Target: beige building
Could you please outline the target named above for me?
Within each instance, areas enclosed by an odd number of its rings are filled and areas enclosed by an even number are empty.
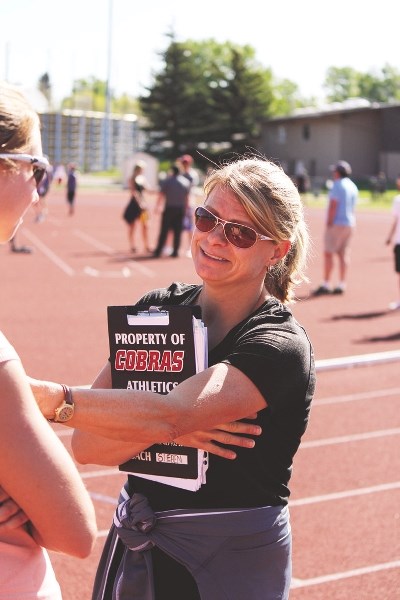
[[[260,149],[267,157],[278,161],[293,178],[304,170],[315,184],[329,177],[331,166],[341,159],[348,161],[352,165],[354,179],[361,181],[370,179],[383,170],[388,180],[394,180],[400,172],[400,104],[373,104],[366,100],[354,99],[338,104],[331,104],[319,109],[301,109],[291,116],[271,119],[263,124]]]

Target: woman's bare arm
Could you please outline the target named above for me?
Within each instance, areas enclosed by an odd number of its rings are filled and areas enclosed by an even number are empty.
[[[122,452],[131,452],[132,448],[139,450],[156,442],[171,442],[193,431],[210,430],[222,423],[230,423],[266,407],[266,402],[256,386],[236,368],[226,364],[220,363],[184,381],[167,395],[161,395],[156,393],[114,389],[91,389],[73,388],[75,404],[75,416],[66,424],[80,430],[74,440],[74,449],[76,453],[78,434],[82,445],[85,433],[127,443]],[[43,413],[48,417],[52,416],[56,407],[62,403],[63,395],[60,385],[49,382],[32,382],[35,396]],[[110,381],[109,365],[106,365],[96,382],[96,386]]]
[[[0,452],[2,459],[0,463],[0,485],[13,501],[30,520],[32,535],[38,543],[50,549],[81,557],[88,556],[93,546],[97,532],[94,508],[90,498],[70,455],[51,427],[40,413],[36,404],[23,368],[19,360],[11,360],[0,365]],[[6,526],[15,528],[15,522],[9,521]]]

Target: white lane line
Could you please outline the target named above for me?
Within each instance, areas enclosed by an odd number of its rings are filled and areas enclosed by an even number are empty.
[[[400,481],[394,482],[361,488],[326,494],[290,500],[289,501],[289,507],[303,506],[313,504],[317,504],[323,502],[335,501],[375,493],[380,493],[400,489]]]
[[[84,273],[87,275],[95,278],[100,277],[118,278],[125,277],[131,277],[131,271],[128,267],[124,267],[120,270],[114,271],[116,270],[110,271],[101,271],[88,266],[84,267]]]
[[[75,276],[75,271],[71,267],[60,258],[51,250],[34,234],[28,230],[24,229],[23,232],[26,237],[40,250],[41,250],[44,255],[69,276]]]
[[[99,530],[97,534],[97,538],[100,538],[107,537],[109,533],[109,530]]]
[[[354,434],[329,438],[318,440],[305,441],[301,443],[300,450],[303,449],[319,447],[352,442],[396,435],[400,435],[400,428],[394,428],[390,429],[380,430],[357,434]]]
[[[317,371],[324,371],[336,369],[347,368],[362,366],[367,366],[373,364],[391,362],[400,360],[400,349],[391,351],[343,357],[317,360],[315,363]]]
[[[292,589],[322,584],[340,580],[364,575],[385,570],[392,569],[400,567],[400,560],[392,561],[391,562],[383,563],[336,573],[329,574],[322,576],[306,579],[293,578],[291,584]]]
[[[99,493],[95,492],[89,492],[90,497],[94,500],[110,504],[112,504],[117,507],[118,501],[118,497],[116,496],[113,497]]]
[[[88,235],[88,234],[77,229],[73,229],[73,233],[82,240],[88,243],[88,244],[109,255],[114,254],[114,250],[109,246]]]
[[[381,389],[374,391],[370,391],[351,394],[339,396],[334,396],[322,399],[317,400],[313,400],[312,407],[318,406],[325,405],[348,402],[360,400],[365,400],[369,399],[380,398],[393,395],[398,397],[400,400],[400,388],[390,388],[388,389]]]
[[[93,471],[80,472],[82,479],[88,479],[100,477],[109,476],[121,475],[123,473],[116,468],[111,468],[109,469],[101,469]]]
[[[76,236],[90,245],[107,254],[108,255],[115,255],[115,250],[109,246],[104,244],[81,230],[76,229],[72,231]],[[150,278],[155,278],[155,272],[134,261],[132,261],[129,266],[130,269],[135,270],[144,275]],[[83,270],[86,272],[92,268],[88,266]],[[125,274],[122,276],[127,276],[127,272],[125,269]],[[92,271],[96,271],[94,268]]]

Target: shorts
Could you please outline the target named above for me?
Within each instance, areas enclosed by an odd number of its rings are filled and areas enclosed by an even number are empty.
[[[149,220],[149,214],[147,209],[142,209],[142,211],[139,217],[139,219],[143,224],[147,224]]]
[[[326,253],[333,254],[339,254],[344,252],[348,246],[353,233],[353,228],[348,226],[342,225],[332,225],[326,229],[324,239],[324,248]]]
[[[395,271],[398,273],[400,273],[400,244],[396,244],[394,247],[395,265]]]
[[[140,217],[142,210],[136,198],[133,195],[123,213],[123,218],[128,224],[132,224],[136,219]]]

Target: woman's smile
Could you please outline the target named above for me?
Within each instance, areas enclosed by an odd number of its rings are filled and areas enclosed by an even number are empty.
[[[208,258],[218,261],[222,262],[226,262],[228,261],[224,258],[217,256],[214,255],[205,251],[204,249],[200,247],[201,252]]]

